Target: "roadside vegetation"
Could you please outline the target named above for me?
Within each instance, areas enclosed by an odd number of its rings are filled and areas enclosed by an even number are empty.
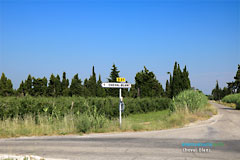
[[[240,65],[238,65],[238,69],[235,76],[233,77],[234,79],[235,80],[231,82],[227,82],[227,87],[224,87],[222,90],[219,86],[218,82],[217,80],[215,88],[212,91],[212,95],[209,95],[209,99],[217,101],[222,100],[228,103],[238,103],[238,100],[237,102],[239,96],[237,94],[239,94],[240,92]],[[230,95],[229,97],[227,96]],[[236,94],[236,97],[235,95]],[[225,98],[226,97],[228,98]]]
[[[240,93],[236,94],[233,94],[225,96],[222,100],[222,102],[224,102],[233,105],[231,106],[235,106],[236,109],[240,110]]]
[[[222,90],[219,86],[218,82],[217,80],[216,85],[215,87],[212,91],[212,94],[210,95],[208,95],[208,97],[210,100],[214,100],[215,102],[223,105],[228,106],[234,109],[240,109],[240,65],[238,65],[238,69],[235,76],[233,77],[234,79],[235,80],[231,82],[227,82],[227,87],[224,87]]]
[[[188,123],[209,118],[211,115],[216,114],[216,110],[207,104],[207,98],[201,92],[190,90],[182,92],[172,100],[165,98],[125,98],[126,109],[123,113],[123,117],[122,128],[119,127],[118,112],[118,98],[81,98],[77,97],[41,98],[28,97],[16,98],[17,97],[0,98],[1,117],[0,126],[0,137],[36,136],[49,135],[81,134],[86,133],[96,133],[130,131],[144,131],[165,129],[170,128],[181,127]]]

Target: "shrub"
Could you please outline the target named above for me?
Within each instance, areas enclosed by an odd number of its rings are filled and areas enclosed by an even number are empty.
[[[171,108],[170,106],[171,111],[179,110],[183,110],[187,111],[194,112],[205,107],[207,105],[208,99],[204,94],[198,91],[192,90],[185,90],[177,95],[177,96],[173,98],[173,102]]]
[[[91,130],[96,131],[99,129],[103,128],[104,126],[108,121],[106,117],[105,116],[98,113],[96,107],[95,107],[91,110],[89,110],[83,114],[77,117],[76,125],[75,123],[78,132],[86,133],[87,132]]]
[[[236,94],[233,94],[225,96],[222,100],[223,102],[230,103],[235,103],[237,105],[236,108],[236,109],[240,109],[240,93]]]

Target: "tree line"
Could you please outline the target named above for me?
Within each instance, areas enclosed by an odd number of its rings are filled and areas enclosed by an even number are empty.
[[[231,82],[227,82],[227,87],[224,87],[222,90],[219,86],[218,81],[216,81],[216,85],[214,89],[212,91],[211,99],[218,100],[219,100],[226,96],[227,95],[236,93],[240,93],[240,66],[238,63],[238,69],[235,76],[234,77],[234,81]]]
[[[99,74],[98,79],[93,65],[91,76],[83,81],[80,79],[78,74],[75,74],[70,83],[69,78],[68,80],[66,74],[64,71],[61,78],[57,73],[56,77],[53,73],[50,77],[49,80],[45,77],[41,78],[36,78],[30,75],[29,74],[26,80],[22,81],[18,89],[14,90],[11,80],[7,78],[3,72],[0,80],[0,96],[24,96],[28,95],[35,96],[49,96],[53,97],[64,96],[71,96],[94,97],[104,97],[108,96],[117,97],[119,92],[117,89],[105,88],[101,87],[102,80]],[[135,82],[130,90],[126,89],[123,89],[123,96],[136,98],[137,97],[167,97],[171,98],[175,96],[182,91],[191,88],[189,76],[186,65],[182,71],[179,64],[176,61],[174,65],[173,73],[167,72],[170,76],[166,82],[166,86],[164,91],[161,83],[157,80],[155,74],[148,70],[144,65],[144,69],[136,74],[135,78]],[[115,64],[113,64],[108,80],[108,82],[116,82],[116,78],[119,77],[120,72]]]

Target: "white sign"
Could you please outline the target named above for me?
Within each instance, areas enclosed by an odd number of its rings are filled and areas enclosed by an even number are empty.
[[[131,88],[131,84],[129,83],[103,83],[100,85],[104,88]]]

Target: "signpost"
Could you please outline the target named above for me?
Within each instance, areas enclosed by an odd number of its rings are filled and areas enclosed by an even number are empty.
[[[117,77],[116,81],[117,79],[117,82],[125,82],[125,78],[119,77]]]
[[[131,84],[129,83],[103,83],[100,85],[104,88],[131,88]]]
[[[120,83],[111,82],[107,83],[103,83],[100,85],[104,88],[119,88],[119,97],[120,101],[119,104],[119,116],[120,128],[121,126],[121,115],[124,108],[123,98],[121,92],[122,88],[131,88],[131,84],[129,83]],[[125,82],[125,78],[118,77],[116,80],[118,81],[116,82]]]

